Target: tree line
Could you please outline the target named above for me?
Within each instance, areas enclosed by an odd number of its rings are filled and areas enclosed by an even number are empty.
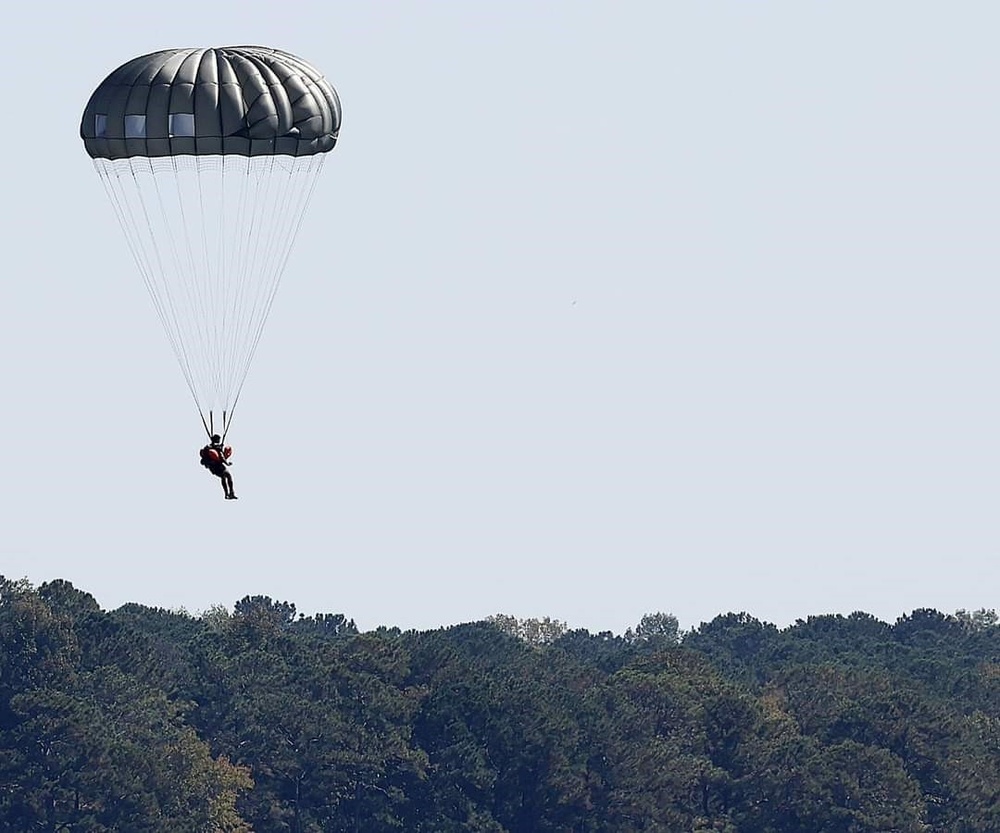
[[[863,613],[811,617],[781,629],[743,613],[728,613],[683,634],[671,614],[651,614],[621,635],[570,629],[558,621],[495,616],[480,622],[421,632],[384,628],[362,633],[345,614],[301,615],[293,604],[258,595],[199,615],[129,604],[110,612],[64,580],[38,585],[0,578],[0,831],[227,831],[478,833],[716,832],[721,833],[858,833],[936,831],[983,833],[1000,830],[1000,629],[995,611],[944,613],[922,608],[890,624]]]

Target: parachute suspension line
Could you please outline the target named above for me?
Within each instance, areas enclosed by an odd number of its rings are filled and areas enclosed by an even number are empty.
[[[261,240],[273,234],[273,225],[266,224],[266,218],[276,218],[276,210],[270,198],[270,190],[272,183],[273,157],[247,158],[242,178],[241,207],[241,224],[246,233],[242,236],[238,259],[234,269],[233,291],[228,308],[231,312],[232,324],[229,342],[231,353],[234,359],[227,364],[227,373],[223,383],[224,401],[228,403],[230,421],[239,393],[239,382],[247,375],[252,357],[248,352],[246,331],[253,323],[253,308],[248,299],[268,277],[258,258]]]
[[[217,406],[224,401],[221,384],[221,369],[226,365],[227,357],[222,326],[218,313],[221,303],[220,297],[224,287],[224,264],[220,263],[218,253],[226,244],[226,234],[222,226],[224,219],[221,200],[222,159],[218,157],[188,157],[194,174],[189,186],[197,191],[197,200],[192,198],[192,205],[199,205],[200,212],[196,216],[196,227],[191,236],[199,239],[201,252],[196,263],[202,272],[194,283],[202,306],[198,315],[204,327],[203,362],[203,390],[209,393],[211,406]],[[219,233],[210,241],[210,221],[218,216],[220,225]]]
[[[185,315],[184,294],[170,290],[170,284],[184,274],[177,255],[176,230],[172,228],[160,187],[162,167],[151,159],[130,159],[130,166],[135,177],[137,162],[146,162],[153,193],[137,181],[137,190],[150,237],[157,254],[158,271],[152,273],[160,281],[154,284],[153,292],[157,298],[162,298],[164,307],[168,311],[169,335],[172,342],[177,345],[177,359],[200,412],[197,393],[198,381],[191,354],[196,346],[190,339],[185,340],[182,335],[187,329],[187,322],[190,317]],[[173,258],[165,265],[162,251],[164,247],[156,242],[165,240],[169,243],[168,252]],[[159,215],[150,209],[159,207]]]
[[[256,324],[248,350],[245,364],[236,384],[231,401],[230,421],[238,403],[244,382],[261,338],[264,326],[269,315],[294,244],[302,225],[306,210],[311,200],[319,174],[325,160],[323,155],[314,155],[306,158],[299,157],[291,160],[285,192],[285,202],[291,202],[290,210],[285,210],[282,215],[288,218],[287,226],[271,236],[275,254],[270,270],[273,275],[261,313],[255,318]]]
[[[166,325],[165,312],[157,302],[150,283],[153,267],[149,259],[149,254],[143,245],[138,233],[139,226],[132,206],[129,202],[121,183],[122,178],[116,166],[107,160],[94,159],[95,167],[108,195],[120,224],[126,236],[126,240],[154,303],[154,307],[162,322]]]
[[[216,268],[209,281],[212,293],[212,310],[224,309],[225,295],[226,256],[230,241],[226,232],[225,221],[227,214],[226,183],[226,158],[222,157],[214,168],[216,178],[210,184],[215,186],[216,200],[211,204],[212,208],[203,207],[206,228],[208,218],[214,215],[218,220],[216,233],[217,249],[207,260],[214,260]],[[221,396],[223,358],[225,354],[225,330],[226,324],[224,315],[215,314],[213,318],[216,362],[213,371],[213,377],[217,396]],[[199,190],[203,193],[203,165],[198,165]],[[206,253],[208,253],[208,242],[206,238]]]
[[[136,158],[129,163],[134,176],[138,180],[135,167],[142,161],[148,166],[150,181],[153,189],[151,193],[141,187],[137,180],[137,190],[145,219],[156,254],[159,271],[153,273],[163,285],[169,276],[184,273],[178,266],[175,230],[170,227],[160,188],[159,178],[156,174],[158,166],[154,167],[154,159]],[[164,298],[175,333],[181,329],[183,309],[178,309],[181,298],[167,291],[165,286],[155,285],[155,296]],[[195,386],[192,374],[189,352],[190,346],[183,344],[179,338],[175,338],[179,350],[182,369],[193,391]],[[165,258],[162,251],[165,247],[172,261],[164,265]],[[155,214],[150,208],[159,207],[159,215]],[[157,235],[157,229],[162,227],[165,233]],[[167,247],[158,245],[158,241],[168,243]]]
[[[243,245],[232,296],[233,330],[231,345],[233,354],[240,357],[228,365],[224,386],[227,400],[231,395],[234,380],[244,362],[245,329],[247,325],[248,293],[252,292],[254,283],[262,281],[264,277],[257,261],[257,253],[261,239],[264,235],[263,221],[269,211],[273,217],[274,209],[269,200],[270,179],[266,174],[266,167],[273,163],[273,157],[252,158],[247,156],[247,181],[251,189],[249,218],[244,217],[245,234],[242,241]],[[258,171],[257,166],[265,166],[265,171]]]
[[[242,278],[246,269],[245,261],[252,237],[252,231],[246,215],[248,207],[253,204],[253,199],[251,169],[252,161],[249,156],[242,160],[245,164],[240,174],[239,208],[237,212],[238,223],[235,230],[246,229],[246,236],[242,239],[234,234],[234,243],[233,260],[229,268],[229,274]],[[232,320],[230,328],[233,332],[237,332],[239,322],[236,304],[237,298],[236,294],[231,293],[226,299],[226,312]]]
[[[280,215],[283,219],[283,225],[271,239],[269,249],[265,256],[268,272],[274,275],[274,281],[267,287],[261,287],[268,291],[260,300],[264,303],[263,321],[267,318],[282,276],[288,253],[300,226],[304,209],[304,203],[308,203],[311,191],[295,187],[296,168],[289,165],[288,178],[283,183],[284,187],[280,197],[281,208]],[[254,350],[259,340],[261,329],[254,336]]]
[[[248,362],[253,358],[253,337],[257,327],[262,326],[265,313],[262,302],[276,279],[269,260],[269,253],[273,246],[276,238],[283,232],[287,211],[283,196],[287,180],[283,181],[280,169],[278,164],[280,157],[270,157],[267,161],[266,185],[264,201],[272,212],[269,218],[272,224],[265,235],[261,235],[256,242],[254,253],[255,265],[261,278],[253,288],[253,292],[244,297],[243,334],[243,343]],[[245,372],[233,379],[233,391],[237,394]]]
[[[225,270],[226,278],[219,316],[223,326],[223,348],[227,360],[219,365],[218,386],[218,399],[227,406],[231,400],[231,377],[234,368],[243,362],[239,354],[239,333],[242,314],[240,300],[247,285],[253,278],[250,256],[252,244],[256,236],[255,212],[247,219],[248,208],[255,207],[258,183],[253,176],[253,160],[249,157],[239,157],[231,167],[239,182],[239,189],[235,222],[224,236],[232,243],[232,257]]]
[[[183,348],[170,326],[170,313],[156,289],[157,267],[162,271],[162,261],[155,237],[152,233],[135,170],[131,160],[111,160],[96,157],[93,164],[104,186],[151,300],[157,316],[160,320],[176,359],[180,365],[189,389],[197,405],[197,398],[191,377],[187,370]],[[144,237],[136,208],[141,208],[146,221],[145,226],[150,233]],[[129,197],[128,181],[132,184],[132,200]],[[129,178],[121,176],[125,167],[129,173]]]
[[[185,210],[185,199],[178,200],[178,213],[188,256],[188,264],[179,266],[178,272],[179,282],[183,284],[190,300],[188,311],[193,315],[192,327],[199,352],[198,365],[204,375],[218,362],[214,349],[210,277],[211,264],[207,254],[207,239],[205,229],[204,203],[199,168],[189,157],[171,157],[174,180],[173,193],[182,194],[191,179],[197,188],[197,200],[191,200],[192,211]],[[188,216],[193,214],[191,224]],[[198,257],[194,255],[198,247]]]
[[[96,169],[113,206],[154,307],[207,432],[212,436],[215,416],[222,414],[222,432],[228,431],[296,239],[325,157],[324,153],[304,156],[180,156],[164,158],[94,159]]]
[[[210,324],[207,301],[202,287],[204,282],[197,263],[205,263],[204,257],[196,260],[193,241],[198,238],[198,229],[192,229],[188,221],[188,213],[185,209],[185,200],[178,198],[176,219],[180,229],[169,237],[172,242],[179,240],[185,246],[187,261],[183,262],[175,250],[175,274],[188,302],[184,307],[191,317],[190,325],[194,335],[192,348],[195,352],[196,363],[192,370],[196,375],[199,368],[203,369],[212,367]],[[173,175],[174,187],[169,189],[170,195],[183,193],[183,161],[186,157],[170,157],[170,171]],[[169,215],[164,207],[162,190],[157,182],[157,193],[164,218],[169,225]],[[203,236],[203,223],[196,223],[200,228]]]
[[[277,157],[272,156],[263,159],[264,167],[257,182],[258,190],[255,201],[258,210],[250,223],[255,231],[251,256],[252,264],[247,266],[253,270],[257,279],[249,283],[240,298],[238,319],[241,323],[240,348],[247,362],[235,365],[227,389],[231,395],[237,396],[253,355],[252,349],[254,332],[257,326],[263,326],[261,301],[274,279],[267,256],[274,239],[280,234],[284,221],[286,209],[281,198],[282,191],[280,175],[275,172]],[[263,194],[259,189],[263,183]]]
[[[297,174],[303,169],[302,161],[286,157],[275,157],[266,160],[265,187],[256,201],[265,210],[251,219],[250,225],[257,230],[263,221],[267,232],[257,234],[251,254],[254,261],[253,271],[258,273],[250,292],[241,295],[238,315],[244,324],[240,345],[242,360],[231,365],[234,372],[229,388],[230,421],[254,355],[283,270],[285,249],[290,243],[290,227],[299,225],[301,209],[299,204],[307,191],[300,189],[300,198],[294,201]]]
[[[301,228],[306,209],[310,201],[324,160],[322,156],[314,156],[309,158],[303,172],[290,171],[290,178],[298,173],[306,176],[306,187],[296,189],[290,186],[288,190],[289,198],[295,200],[295,204],[286,212],[290,223],[281,236],[277,237],[276,242],[284,241],[284,246],[276,246],[274,269],[275,278],[267,297],[263,314],[253,340],[251,355],[256,349],[263,331],[263,325],[269,314],[278,290],[286,266],[295,241]]]
[[[192,361],[192,353],[198,354],[199,318],[192,313],[194,304],[192,297],[191,280],[185,281],[186,270],[178,252],[177,241],[180,237],[189,247],[187,231],[183,219],[183,200],[179,192],[170,191],[177,199],[175,211],[168,211],[161,186],[165,171],[175,171],[172,161],[166,164],[164,160],[136,157],[131,162],[143,161],[147,164],[156,200],[147,199],[148,190],[136,185],[160,268],[157,293],[166,299],[174,329],[171,339],[178,345],[178,360],[200,413],[203,406],[198,397],[199,383],[198,367],[204,364],[200,361]],[[168,252],[172,260],[165,266],[156,241],[165,239],[169,242]],[[151,211],[147,201],[160,210],[158,215]],[[169,289],[172,283],[181,291]],[[131,168],[135,177],[136,166],[132,163]]]
[[[213,262],[208,242],[207,221],[199,224],[202,257],[199,261],[204,264],[206,275],[206,280],[198,284],[203,287],[204,294],[202,310],[206,317],[209,329],[209,350],[210,366],[217,367],[219,358],[218,345],[218,322],[207,319],[210,312],[215,306],[215,283],[217,279],[217,272],[213,270]],[[198,195],[199,217],[205,220],[211,215],[206,211],[205,195],[202,180],[201,166],[195,165]]]
[[[298,189],[297,203],[292,214],[294,218],[290,232],[285,237],[284,251],[280,255],[276,269],[277,279],[269,298],[267,308],[269,312],[296,239],[301,229],[306,210],[311,201],[319,175],[326,157],[322,155],[315,155],[309,158],[305,171],[298,172],[300,176],[306,176],[305,186]]]
[[[196,157],[197,184],[202,212],[202,225],[206,248],[204,260],[210,310],[205,319],[211,324],[211,347],[206,360],[206,390],[213,406],[225,409],[229,399],[226,377],[235,358],[233,332],[239,315],[232,303],[240,273],[235,264],[242,262],[246,246],[242,244],[240,230],[244,225],[247,204],[253,202],[247,191],[246,165],[249,157]],[[234,172],[238,178],[239,187],[234,200],[229,192]],[[208,240],[207,229],[213,220],[216,228],[213,241]]]
[[[127,204],[124,197],[120,197],[113,183],[119,180],[118,172],[102,159],[93,159],[95,168],[108,196],[120,225],[126,237],[127,244],[137,264],[144,279],[148,283],[147,276],[151,267],[144,259],[145,253],[142,249],[134,234],[135,222],[133,217],[126,217]],[[162,317],[162,312],[157,307],[157,313]]]

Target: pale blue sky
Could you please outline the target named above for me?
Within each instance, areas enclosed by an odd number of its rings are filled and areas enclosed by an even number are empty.
[[[989,2],[397,2],[203,3],[79,5],[28,4],[5,25],[0,63],[6,196],[0,212],[6,266],[0,303],[5,455],[0,490],[0,573],[39,582],[65,577],[110,609],[129,601],[196,611],[258,593],[294,602],[302,613],[345,612],[362,626],[434,627],[502,612],[621,632],[648,611],[672,611],[686,628],[730,610],[783,624],[808,615],[861,609],[890,620],[917,607],[997,607],[1000,485],[997,102],[999,5]],[[343,98],[344,128],[318,186],[231,430],[239,502],[224,502],[217,482],[196,464],[200,422],[77,131],[89,92],[120,62],[163,47],[266,44],[298,54],[324,70]]]

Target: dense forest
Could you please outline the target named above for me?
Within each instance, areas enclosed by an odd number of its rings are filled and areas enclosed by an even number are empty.
[[[293,604],[256,596],[197,616],[133,604],[104,612],[92,596],[61,580],[38,585],[0,578],[0,831],[227,831],[492,833],[691,832],[763,833],[1000,832],[1000,626],[994,611],[942,613],[924,608],[889,624],[863,613],[810,617],[782,630],[745,614],[726,614],[683,634],[670,614],[650,614],[622,635],[572,630],[553,620],[520,620],[507,616],[421,633],[388,628],[362,633],[345,614],[300,615]]]

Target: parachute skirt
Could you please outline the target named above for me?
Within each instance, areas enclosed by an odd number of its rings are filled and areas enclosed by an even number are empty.
[[[94,158],[93,163],[109,197],[168,340],[207,429],[221,427],[224,433],[237,402],[325,156],[317,154],[306,156],[201,156]]]

